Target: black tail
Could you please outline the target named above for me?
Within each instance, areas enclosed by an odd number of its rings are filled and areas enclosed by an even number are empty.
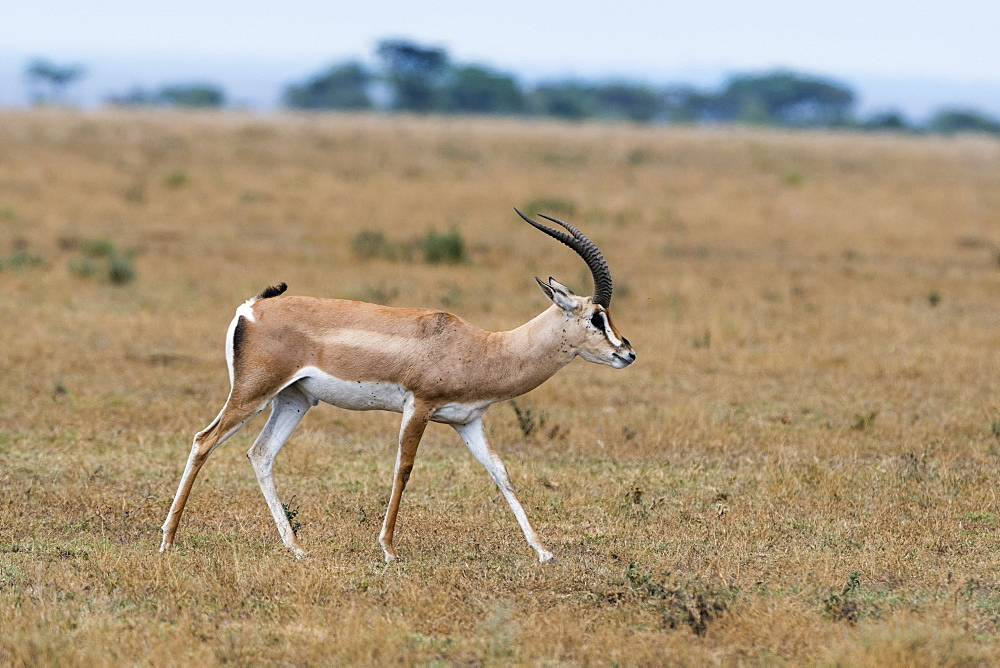
[[[276,285],[267,287],[254,298],[258,300],[274,297],[283,294],[287,289],[287,284],[283,282]]]

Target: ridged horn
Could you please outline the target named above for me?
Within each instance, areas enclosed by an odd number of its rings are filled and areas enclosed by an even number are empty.
[[[592,274],[594,282],[594,291],[593,302],[609,308],[612,295],[612,277],[607,263],[597,246],[576,228],[558,219],[541,214],[540,216],[565,228],[570,234],[553,229],[536,222],[515,208],[519,216],[534,227],[566,245],[576,252],[587,264]]]

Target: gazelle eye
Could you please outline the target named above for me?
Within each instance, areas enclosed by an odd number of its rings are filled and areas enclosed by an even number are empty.
[[[600,311],[595,311],[591,319],[591,323],[597,330],[604,331],[604,326],[603,317]]]

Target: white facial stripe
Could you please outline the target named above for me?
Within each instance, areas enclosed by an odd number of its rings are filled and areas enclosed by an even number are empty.
[[[620,347],[623,345],[623,341],[616,336],[606,321],[605,333],[609,341],[616,347]]]
[[[617,337],[615,335],[610,325],[607,315],[604,311],[598,311],[594,313],[600,314],[600,319],[603,324],[603,330],[605,335],[611,344],[616,347],[622,346],[623,341]]]

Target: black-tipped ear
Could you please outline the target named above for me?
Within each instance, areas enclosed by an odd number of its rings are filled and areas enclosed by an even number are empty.
[[[542,290],[548,299],[553,300],[554,294],[552,288],[547,284],[542,281],[537,277],[534,278],[536,282]]]
[[[568,295],[573,295],[575,294],[571,289],[564,285],[559,282],[550,276],[549,279],[549,285],[555,289],[563,292]]]
[[[569,298],[572,293],[567,293],[562,290],[566,287],[550,278],[550,282],[555,283],[555,285],[548,284],[535,277],[536,281],[548,299],[561,308],[564,312],[569,313],[573,308],[572,300]]]

